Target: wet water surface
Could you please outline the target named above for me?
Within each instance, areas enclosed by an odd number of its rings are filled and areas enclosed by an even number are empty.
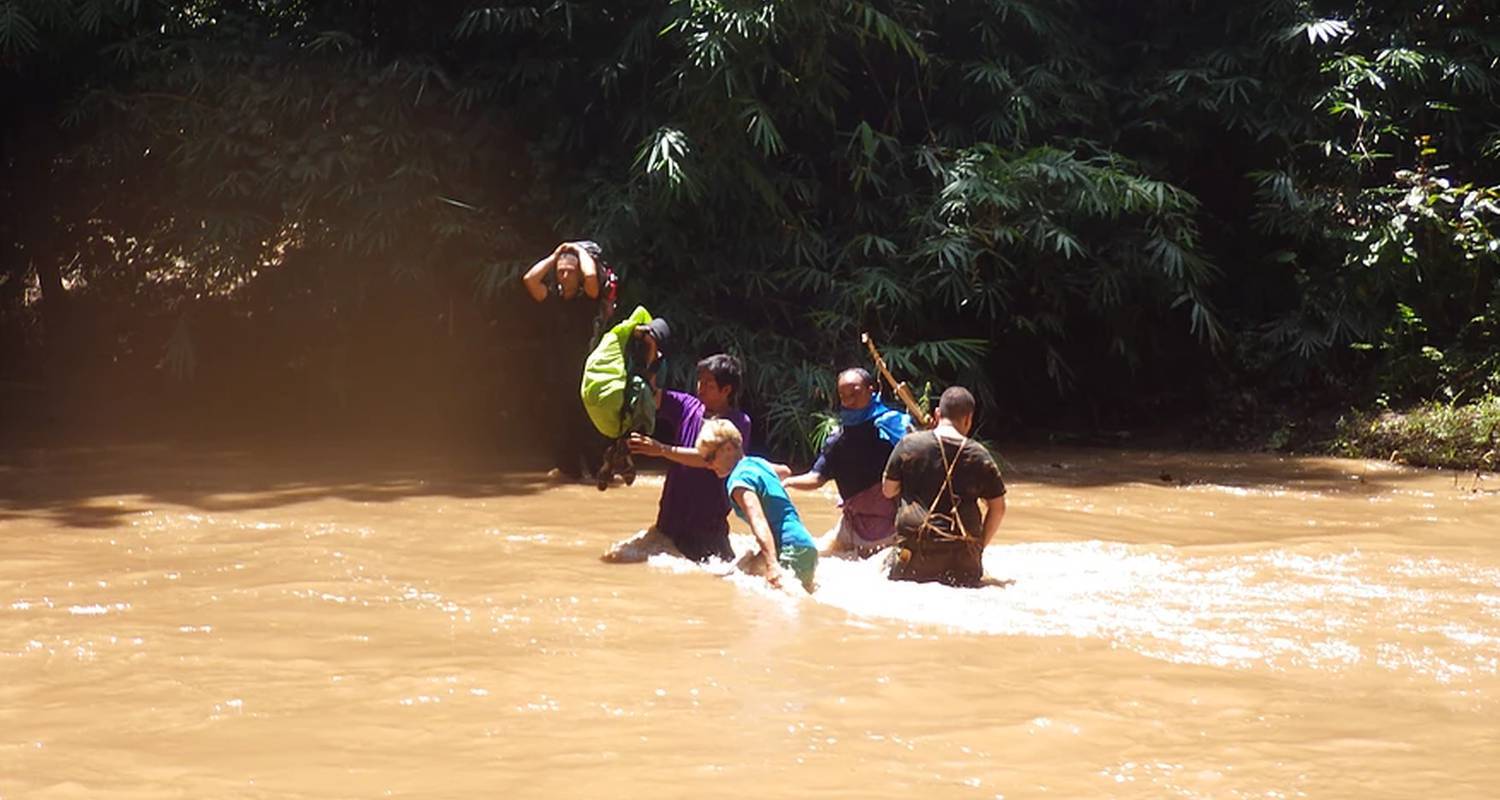
[[[646,475],[632,488],[550,487],[533,473],[505,473],[476,459],[318,453],[276,454],[143,447],[14,452],[0,462],[0,798],[61,797],[1023,797],[1236,798],[1495,797],[1500,765],[1500,478],[1407,470],[1377,462],[1085,450],[1008,452],[1009,514],[986,566],[1013,586],[972,590],[886,582],[875,562],[824,560],[814,597],[775,593],[759,581],[661,556],[641,565],[604,565],[598,553],[652,520],[661,479]],[[792,494],[815,532],[833,524],[832,491]]]

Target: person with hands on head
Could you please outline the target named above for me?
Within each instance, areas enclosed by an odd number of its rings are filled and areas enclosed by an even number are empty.
[[[818,555],[816,546],[771,464],[762,458],[744,455],[740,432],[727,420],[713,419],[705,422],[695,445],[699,455],[725,482],[734,512],[748,523],[759,548],[758,552],[746,555],[739,563],[745,573],[763,575],[773,587],[782,588],[782,569],[791,571],[807,592],[814,591]]]
[[[600,294],[599,266],[589,246],[593,242],[563,242],[558,245],[552,253],[536,262],[521,278],[528,292],[536,302],[544,302],[550,297],[562,300],[572,300],[578,297],[580,290],[586,299],[598,299]]]
[[[540,390],[555,417],[547,422],[550,430],[553,461],[552,478],[581,479],[593,471],[592,464],[603,444],[595,434],[578,394],[578,384],[586,358],[601,334],[603,324],[613,312],[613,301],[617,283],[597,244],[591,241],[561,242],[550,255],[536,262],[522,277],[522,284],[531,299],[548,307],[541,322],[541,332],[547,351],[539,366]]]

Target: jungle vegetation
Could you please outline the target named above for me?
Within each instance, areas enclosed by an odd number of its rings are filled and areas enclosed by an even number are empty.
[[[961,382],[978,390],[992,438],[1034,426],[1089,428],[1168,422],[1293,402],[1380,410],[1421,402],[1466,405],[1500,390],[1500,4],[1478,0],[631,0],[603,1],[0,0],[0,398],[13,408],[133,408],[211,419],[326,425],[373,395],[405,398],[390,416],[450,415],[461,430],[476,420],[545,412],[505,406],[528,365],[545,353],[515,275],[562,238],[596,238],[624,278],[623,305],[640,302],[673,321],[686,355],[729,349],[751,365],[746,401],[779,456],[801,456],[831,405],[832,369],[858,362],[865,330],[916,387]],[[672,378],[683,382],[691,358],[675,358]]]

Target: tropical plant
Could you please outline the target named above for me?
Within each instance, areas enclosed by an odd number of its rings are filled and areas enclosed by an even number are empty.
[[[1198,408],[1215,385],[1319,386],[1352,399],[1464,398],[1495,391],[1497,131],[1497,12],[1478,0],[1406,0],[1378,7],[1344,0],[1124,4],[1085,0],[640,0],[315,4],[286,0],[250,4],[145,0],[0,0],[0,98],[25,112],[0,124],[7,154],[0,183],[0,327],[35,330],[35,313],[77,298],[127,298],[132,313],[153,319],[160,365],[186,380],[217,359],[192,333],[220,315],[301,306],[333,341],[303,341],[287,360],[333,364],[350,346],[346,312],[388,288],[445,298],[450,327],[456,298],[486,314],[515,293],[514,273],[556,238],[600,239],[625,279],[622,306],[641,300],[683,334],[682,356],[728,349],[750,365],[747,399],[778,455],[805,456],[828,426],[834,369],[861,361],[859,332],[873,333],[893,366],[916,386],[968,383],[999,419],[1118,421]],[[672,358],[669,380],[688,382],[693,358]]]

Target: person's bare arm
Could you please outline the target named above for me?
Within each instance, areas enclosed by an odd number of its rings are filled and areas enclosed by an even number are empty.
[[[523,284],[534,301],[543,302],[546,298],[547,293],[543,281],[547,273],[555,267],[557,258],[564,245],[560,245],[551,254],[535,263],[523,276]]]
[[[760,546],[760,551],[767,581],[776,588],[781,588],[780,570],[774,538],[758,496],[747,488],[742,486],[733,489],[733,500],[744,512],[754,537]]]
[[[592,254],[580,244],[574,243],[572,249],[577,254],[582,275],[582,284],[585,295],[592,299],[597,299],[600,291],[598,270],[598,266]]]
[[[882,495],[888,499],[895,499],[901,495],[902,483],[900,479],[904,474],[904,451],[903,444],[907,440],[903,439],[893,450],[883,470],[881,487]]]
[[[644,356],[644,363],[648,365],[653,364],[657,359],[660,353],[659,346],[654,337],[642,332],[647,330],[645,326],[638,326],[633,333],[634,338],[640,338],[645,344],[646,352]],[[655,375],[653,372],[647,380],[654,393],[658,391],[655,384]]]
[[[983,535],[982,544],[986,547],[991,543],[1001,525],[1006,509],[1005,495],[999,495],[995,497],[985,499],[986,510],[983,520]]]
[[[782,477],[783,487],[807,490],[815,490],[827,483],[828,478],[815,471],[809,471],[801,474]]]
[[[629,449],[633,454],[664,458],[673,462],[696,468],[709,468],[709,464],[705,461],[695,448],[667,445],[655,439],[636,433],[631,433],[628,442]]]

